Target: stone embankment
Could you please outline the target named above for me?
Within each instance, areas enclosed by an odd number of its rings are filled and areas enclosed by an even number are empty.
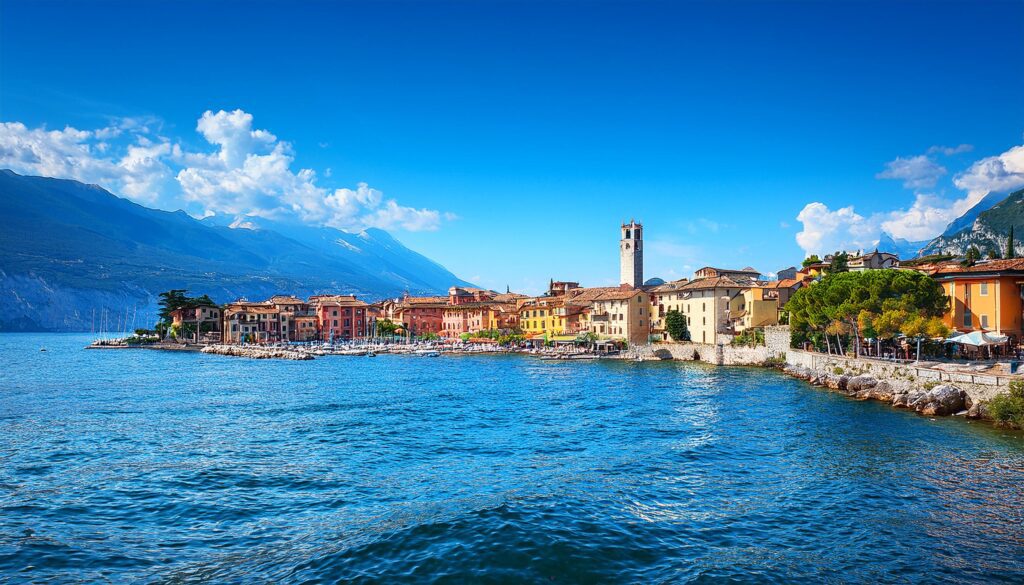
[[[311,360],[315,358],[309,353],[280,348],[251,346],[219,345],[211,345],[201,349],[202,353],[241,357],[245,357],[255,359],[277,359],[300,360]]]
[[[982,402],[976,401],[964,390],[953,385],[930,382],[920,386],[906,380],[880,380],[870,375],[850,375],[817,371],[798,365],[787,365],[782,369],[786,373],[815,385],[835,390],[847,396],[860,400],[876,400],[888,403],[894,407],[909,409],[926,416],[945,416],[965,413],[968,418],[986,418],[986,413]]]

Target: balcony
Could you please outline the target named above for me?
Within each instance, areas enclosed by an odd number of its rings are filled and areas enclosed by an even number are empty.
[[[597,313],[592,313],[591,317],[591,321],[596,323],[597,322],[607,322],[610,320],[609,313],[605,312],[601,312]]]

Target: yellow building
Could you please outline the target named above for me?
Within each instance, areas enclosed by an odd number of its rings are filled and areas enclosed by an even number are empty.
[[[537,337],[563,335],[566,329],[566,315],[564,301],[561,297],[550,298],[546,297],[538,297],[525,302],[519,309],[519,327],[522,332],[529,337]]]
[[[746,329],[778,324],[779,304],[777,290],[764,286],[753,286],[742,291],[729,300],[729,315],[734,331],[740,332]]]
[[[1020,338],[1024,333],[1024,304],[1022,300],[1022,285],[1024,281],[1024,259],[984,260],[972,266],[963,266],[958,263],[949,263],[922,269],[933,277],[943,287],[945,294],[951,298],[950,306],[944,317],[945,324],[958,332],[989,331]]]

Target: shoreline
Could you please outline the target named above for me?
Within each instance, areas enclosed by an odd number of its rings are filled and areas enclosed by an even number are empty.
[[[688,344],[652,344],[632,347],[618,354],[565,353],[520,349],[473,349],[397,344],[376,346],[368,345],[334,350],[311,347],[283,347],[248,345],[187,345],[162,343],[130,345],[89,345],[84,349],[140,349],[175,352],[202,353],[254,359],[281,359],[303,361],[329,356],[362,357],[380,355],[406,355],[412,357],[466,356],[477,355],[495,356],[518,355],[546,361],[571,362],[590,362],[606,360],[642,362],[657,361],[678,361],[701,362],[713,366],[769,368],[817,387],[830,389],[852,399],[884,402],[897,409],[910,410],[924,416],[962,416],[967,419],[984,421],[1001,426],[988,413],[985,405],[993,396],[1007,390],[1007,377],[948,372],[911,365],[881,363],[841,356],[830,356],[797,350],[773,351],[764,346],[755,348]]]

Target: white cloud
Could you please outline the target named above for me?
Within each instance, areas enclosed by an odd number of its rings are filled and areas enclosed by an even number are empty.
[[[867,218],[855,212],[853,205],[834,210],[817,201],[806,205],[798,215],[796,219],[803,224],[803,229],[795,235],[797,243],[808,255],[827,253],[837,251],[870,248],[878,242],[879,224],[877,218]]]
[[[894,237],[914,241],[928,240],[941,234],[949,223],[962,215],[979,202],[990,192],[1005,192],[1024,186],[1024,146],[1016,146],[1001,154],[981,159],[953,178],[953,184],[965,193],[959,198],[947,198],[931,193],[915,192],[915,199],[910,207],[875,213],[868,216],[860,215],[851,205],[834,211],[820,201],[807,204],[797,217],[804,227],[795,238],[806,254],[830,252],[841,249],[858,249],[874,247],[883,230]],[[936,180],[946,173],[946,169],[922,155],[907,159],[899,158],[889,163],[887,169],[877,177],[903,179],[905,187],[918,191],[924,185],[934,185]],[[969,144],[956,147],[933,147],[928,151],[949,154],[970,151]]]
[[[918,189],[934,187],[938,179],[947,172],[946,168],[932,161],[927,155],[920,155],[908,158],[898,157],[886,164],[886,169],[876,175],[876,178],[902,180],[905,188],[912,189]]]
[[[970,193],[980,194],[979,199],[990,192],[1010,191],[1024,186],[1024,145],[1016,146],[997,156],[987,157],[975,162],[965,171],[956,175],[953,181],[957,187]]]
[[[119,137],[124,131],[124,125],[120,124],[89,131],[67,127],[62,130],[48,130],[44,127],[31,129],[18,122],[0,123],[0,166],[24,174],[73,179],[88,183],[107,186],[134,199],[150,203],[155,202],[159,195],[152,190],[169,176],[169,170],[160,158],[169,153],[169,144],[161,139],[156,141],[142,134],[132,135],[134,141],[125,146],[123,156],[113,156],[108,140]]]
[[[161,126],[157,120],[125,117],[97,130],[81,130],[70,127],[55,132],[42,128],[30,129],[18,122],[0,124],[0,166],[20,173],[65,178],[99,184],[118,194],[151,205],[170,209],[187,208],[199,216],[222,214],[237,216],[234,226],[251,226],[246,216],[289,220],[353,230],[369,227],[417,231],[437,229],[443,221],[454,219],[454,214],[403,206],[362,182],[355,189],[319,187],[316,173],[310,169],[291,170],[296,158],[291,143],[279,139],[267,130],[255,128],[253,116],[243,110],[204,112],[197,122],[196,131],[215,149],[210,152],[190,152],[166,138],[153,135],[152,128]]]

